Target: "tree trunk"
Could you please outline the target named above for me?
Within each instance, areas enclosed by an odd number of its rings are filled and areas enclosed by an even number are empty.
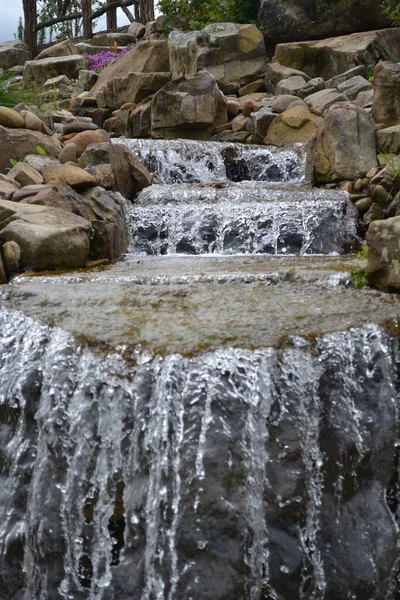
[[[112,30],[117,28],[117,13],[116,9],[113,9],[109,11],[108,10],[106,20],[107,26],[107,30]],[[113,0],[107,0],[107,4],[108,4]]]
[[[145,23],[155,20],[154,4],[154,0],[140,0],[140,6],[141,22],[145,24]]]
[[[82,0],[82,7],[83,29],[83,34],[85,39],[89,39],[93,36],[92,27],[92,13],[91,0]]]
[[[28,48],[31,53],[33,59],[36,55],[37,51],[37,35],[36,31],[37,19],[37,9],[36,0],[23,0],[24,22],[24,41],[28,46]]]

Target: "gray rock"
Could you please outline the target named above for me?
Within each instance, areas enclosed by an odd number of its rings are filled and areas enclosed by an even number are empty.
[[[139,22],[133,22],[129,25],[128,29],[128,33],[138,40],[144,37],[146,30],[146,26]]]
[[[375,67],[374,74],[374,97],[372,113],[374,118],[377,123],[383,123],[388,126],[395,125],[400,122],[400,64],[392,62],[381,62]]]
[[[97,165],[110,163],[110,156],[109,156],[112,145],[110,142],[93,144],[87,147],[80,157],[79,161],[83,168],[85,168]]]
[[[186,76],[170,82],[159,91],[153,98],[151,112],[151,129],[153,137],[175,139],[179,137],[194,137],[198,139],[209,139],[215,128],[227,122],[227,111],[225,98],[219,89],[213,76],[209,73],[201,72],[193,76]]]
[[[368,89],[370,90],[363,91],[358,94],[356,98],[355,103],[363,108],[367,109],[368,108],[372,108],[373,102],[374,93],[373,89]]]
[[[84,90],[87,91],[91,89],[94,85],[98,79],[99,75],[95,72],[90,70],[84,69],[83,69],[79,71],[78,79],[83,85]]]
[[[226,94],[234,93],[243,86],[264,76],[266,61],[266,55],[263,37],[255,25],[244,25],[229,23],[218,23],[206,26],[202,31],[187,32],[173,31],[169,36],[168,40],[172,78],[176,79],[187,74],[193,74],[205,70],[214,76],[220,89]]]
[[[47,58],[64,57],[68,56],[79,55],[79,51],[71,39],[66,39],[45,49],[36,56],[35,60],[39,60]]]
[[[400,289],[400,249],[399,245],[400,233],[400,217],[394,217],[385,220],[381,220],[371,223],[366,237],[368,249],[368,256],[367,271],[369,283],[385,289],[391,288]]]
[[[323,115],[328,108],[337,103],[347,101],[348,99],[346,95],[339,93],[336,89],[324,89],[309,96],[303,99],[305,102],[316,114]]]
[[[69,79],[77,79],[80,70],[86,68],[86,62],[85,58],[79,55],[71,55],[69,56],[65,56],[37,59],[25,63],[23,76],[25,85],[39,85],[44,83],[49,79],[62,75],[66,75]]]
[[[35,154],[37,145],[45,150],[47,157],[36,156],[39,158],[57,157],[61,149],[61,145],[59,141],[53,138],[36,131],[24,129],[10,129],[0,126],[0,171],[2,171],[10,166],[10,159],[20,160],[24,159],[30,154]],[[29,163],[34,168],[33,164]]]
[[[359,93],[373,89],[372,84],[368,80],[361,76],[357,75],[357,76],[351,78],[342,83],[338,84],[337,87],[338,91],[347,95],[350,100],[355,100]]]
[[[353,104],[349,103],[331,106],[324,114],[323,120],[318,126],[313,160],[317,181],[324,182],[350,180],[363,176],[371,169],[377,166],[375,132],[371,121],[365,110]]]
[[[394,61],[398,59],[400,40],[400,28],[392,28],[379,31],[372,31],[345,36],[314,40],[307,42],[294,42],[277,45],[273,61],[278,61],[283,65],[305,71],[311,77],[321,77],[328,80],[361,64],[368,65],[375,65],[380,58]]]
[[[396,154],[400,154],[400,123],[391,127],[382,129],[376,132],[377,140],[377,148],[380,152]]]
[[[356,76],[361,76],[367,79],[367,70],[365,65],[359,65],[326,81],[326,88],[337,88],[337,86],[352,78]]]
[[[285,111],[295,102],[300,99],[293,95],[285,95],[281,96],[278,96],[267,102],[272,111],[276,113],[281,113]]]
[[[58,88],[62,84],[66,85],[70,85],[71,84],[71,80],[65,75],[60,75],[58,76],[47,80],[43,85],[44,88]]]
[[[266,63],[265,72],[265,88],[275,94],[275,88],[278,83],[283,79],[294,76],[301,76],[306,82],[311,78],[302,71],[284,66],[277,62]]]
[[[300,90],[307,84],[303,77],[299,76],[292,76],[282,80],[276,85],[276,89],[275,91],[276,95],[297,95]]]
[[[302,99],[326,88],[325,82],[322,78],[318,77],[318,78],[311,79],[298,91],[297,95]]]
[[[44,190],[52,189],[52,186],[43,184],[37,185],[28,185],[14,192],[12,196],[12,202],[19,202],[25,199],[35,195]]]
[[[15,66],[24,65],[26,61],[31,60],[31,55],[28,50],[28,46],[24,43],[15,41],[16,42],[4,42],[0,43],[0,68],[5,69],[9,69]]]
[[[255,132],[255,143],[262,143],[267,133],[268,127],[277,116],[277,114],[268,107],[263,107],[258,111],[250,115],[252,119]]]

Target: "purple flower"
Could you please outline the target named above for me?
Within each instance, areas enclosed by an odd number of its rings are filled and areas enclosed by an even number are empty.
[[[89,64],[89,69],[92,71],[99,72],[103,70],[110,62],[122,55],[132,50],[136,46],[130,46],[124,48],[116,54],[112,51],[102,51],[98,53],[94,54],[83,53],[83,56],[88,60]]]

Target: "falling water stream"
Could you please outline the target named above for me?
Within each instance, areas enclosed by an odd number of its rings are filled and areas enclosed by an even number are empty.
[[[130,210],[131,252],[124,263],[91,273],[16,278],[3,293],[0,315],[0,600],[396,600],[400,597],[399,568],[399,379],[400,347],[397,332],[398,298],[348,288],[348,262],[340,257],[350,246],[356,232],[345,192],[308,189],[300,150],[273,152],[267,148],[129,139],[130,145],[160,180],[142,193]]]

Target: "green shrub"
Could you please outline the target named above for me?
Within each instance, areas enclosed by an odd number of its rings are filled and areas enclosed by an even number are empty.
[[[385,0],[381,6],[382,13],[390,20],[393,26],[400,26],[400,4],[398,0]]]
[[[253,23],[257,21],[259,5],[259,0],[225,0],[221,3],[220,0],[160,0],[158,5],[160,10],[166,17],[166,22],[164,33],[168,33],[174,29],[179,29],[185,31],[202,29],[206,26],[213,23],[224,22]]]
[[[368,282],[366,269],[368,257],[368,248],[365,244],[357,255],[357,260],[355,265],[350,275],[353,285],[358,289],[362,289],[368,286]]]

